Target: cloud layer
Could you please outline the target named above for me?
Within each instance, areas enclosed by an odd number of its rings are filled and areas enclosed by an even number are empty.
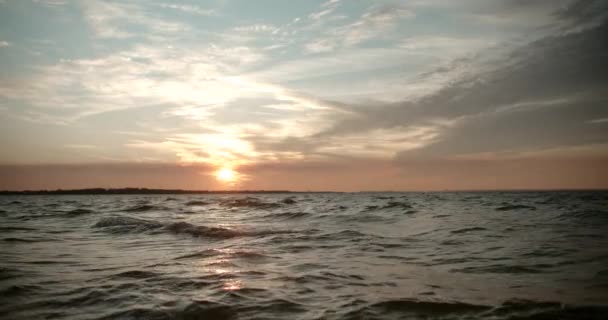
[[[604,1],[581,0],[545,1],[491,1],[469,0],[456,4],[443,1],[309,1],[287,6],[241,1],[210,1],[196,5],[186,2],[92,0],[88,1],[8,1],[0,3],[0,64],[5,71],[0,77],[0,163],[40,173],[41,168],[64,173],[66,165],[95,166],[118,173],[125,166],[147,167],[151,175],[168,177],[173,168],[184,168],[179,176],[231,167],[242,173],[239,187],[260,188],[334,189],[384,189],[447,188],[606,187],[592,178],[606,173],[608,125],[608,66],[607,62],[608,7]],[[183,177],[184,185],[200,188],[222,188],[209,174],[193,174],[200,182]],[[33,178],[11,178],[4,188],[44,187]],[[142,174],[133,182],[161,186]],[[453,183],[451,179],[463,179],[462,171],[470,175],[470,183]],[[57,176],[47,186],[63,185]],[[559,176],[548,179],[535,171]],[[179,182],[168,182],[165,187],[179,187]],[[505,173],[511,170],[519,172],[512,177]],[[111,179],[99,184],[111,185]]]

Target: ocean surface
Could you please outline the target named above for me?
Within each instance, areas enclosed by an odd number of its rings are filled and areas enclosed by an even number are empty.
[[[440,193],[331,193],[194,195],[0,196],[0,319],[13,319],[608,319],[608,192],[512,192]]]

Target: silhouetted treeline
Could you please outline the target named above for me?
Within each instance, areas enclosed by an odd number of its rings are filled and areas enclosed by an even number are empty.
[[[61,189],[53,190],[35,190],[13,191],[0,191],[0,195],[79,195],[130,194],[224,194],[247,193],[289,193],[292,191],[282,190],[200,190],[165,189],[132,188],[115,188],[111,189],[99,188],[90,188],[86,189],[77,189],[65,190]]]

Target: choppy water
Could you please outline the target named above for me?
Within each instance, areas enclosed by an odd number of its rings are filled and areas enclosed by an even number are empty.
[[[36,196],[0,196],[0,317],[8,319],[391,319],[608,319],[608,192],[564,192],[494,193],[411,193],[206,195]]]

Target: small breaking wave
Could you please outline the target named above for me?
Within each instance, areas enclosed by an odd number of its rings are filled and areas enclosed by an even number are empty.
[[[224,239],[247,235],[247,233],[240,231],[226,228],[218,227],[211,227],[195,225],[185,222],[175,222],[177,223],[172,223],[166,226],[166,230],[176,234],[187,234],[196,237],[203,237]]]
[[[120,227],[127,227],[148,229],[159,228],[163,226],[163,224],[158,222],[141,219],[129,217],[119,216],[114,216],[112,217],[105,217],[99,220],[93,227],[97,228]]]
[[[290,233],[292,231],[270,230],[255,231],[247,230],[240,230],[222,227],[213,227],[193,224],[183,221],[165,224],[160,222],[121,216],[116,216],[112,217],[105,217],[98,221],[93,227],[96,228],[102,228],[114,233],[119,232],[138,232],[155,231],[153,232],[163,231],[174,234],[184,234],[196,237],[200,237],[220,239],[226,239],[243,236],[260,236],[274,234]]]
[[[201,237],[221,239],[226,239],[244,236],[260,236],[291,233],[294,231],[284,230],[261,230],[257,231],[251,230],[240,230],[221,227],[211,227],[191,224],[186,222],[178,222],[167,225],[166,230],[176,234],[187,234],[196,237]]]

